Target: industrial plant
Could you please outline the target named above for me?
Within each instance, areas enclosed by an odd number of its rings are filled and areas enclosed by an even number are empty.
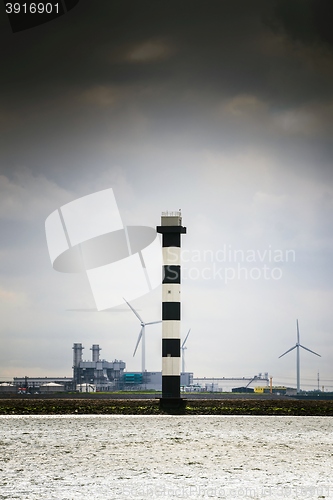
[[[99,358],[101,349],[98,344],[93,344],[91,348],[92,353],[92,357],[91,361],[83,361],[82,359],[84,346],[80,343],[74,343],[73,348],[73,384],[76,390],[80,390],[84,386],[85,388],[90,387],[94,391],[113,391],[119,389],[123,378],[123,373],[126,366],[125,362],[117,359],[111,362]]]
[[[4,383],[0,384],[0,392],[39,393],[52,393],[69,391],[84,392],[109,392],[121,390],[129,391],[140,390],[147,390],[161,392],[162,388],[162,372],[126,372],[126,363],[121,360],[108,361],[100,358],[101,347],[97,344],[93,344],[91,348],[91,360],[83,360],[83,352],[84,348],[82,343],[74,343],[72,348],[73,352],[73,377],[14,377],[13,383]],[[193,385],[193,373],[181,373],[181,386],[188,387]]]

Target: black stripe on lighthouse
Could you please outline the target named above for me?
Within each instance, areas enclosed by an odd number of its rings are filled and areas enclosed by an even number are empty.
[[[165,320],[175,320],[180,321],[181,317],[181,306],[180,302],[163,302],[162,305],[162,321]]]
[[[163,376],[162,374],[162,398],[165,399],[165,398],[180,399],[180,376]]]
[[[181,237],[180,233],[164,233],[163,236],[163,247],[180,247],[181,245]]]
[[[162,357],[180,357],[180,339],[172,338],[166,338],[162,339]]]
[[[180,284],[181,282],[181,269],[180,265],[164,265],[163,268],[163,284],[171,284],[175,283],[176,284]]]

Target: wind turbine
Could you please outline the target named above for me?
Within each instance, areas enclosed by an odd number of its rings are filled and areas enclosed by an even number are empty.
[[[142,351],[142,372],[144,375],[145,371],[145,329],[146,325],[161,323],[161,321],[148,322],[144,322],[143,320],[134,308],[124,299],[127,304],[139,320],[141,325],[141,329],[138,338],[136,346],[133,354],[133,358],[135,355],[141,339],[142,341],[141,347]]]
[[[185,338],[181,347],[182,355],[182,373],[185,373],[185,350],[188,348],[184,346],[188,338],[189,334],[191,330],[190,328]]]
[[[300,340],[299,329],[298,320],[296,320],[297,322],[297,340],[296,345],[288,350],[280,356],[278,357],[280,358],[289,352],[296,348],[297,349],[296,353],[297,353],[296,361],[297,375],[297,394],[301,393],[300,392],[300,347],[320,357],[322,356],[304,346],[300,344]]]

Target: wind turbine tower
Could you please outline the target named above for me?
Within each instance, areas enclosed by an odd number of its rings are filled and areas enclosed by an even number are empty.
[[[185,350],[188,348],[184,346],[189,336],[191,330],[190,328],[185,338],[181,347],[182,361],[182,373],[185,373]]]
[[[297,324],[297,340],[296,345],[289,349],[278,358],[282,357],[289,352],[296,348],[296,360],[297,380],[297,394],[301,393],[300,392],[300,347],[320,357],[322,356],[304,346],[300,344],[300,340],[299,329],[298,320],[296,320]]]
[[[141,325],[141,329],[138,338],[136,346],[133,354],[133,358],[135,355],[141,339],[142,366],[142,370],[143,378],[146,370],[145,359],[145,328],[147,325],[158,324],[156,323],[161,323],[161,321],[148,322],[144,322],[143,320],[134,308],[124,299],[127,304],[139,320]]]

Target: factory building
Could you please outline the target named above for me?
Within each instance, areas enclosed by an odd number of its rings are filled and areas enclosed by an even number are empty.
[[[76,390],[83,384],[93,387],[95,391],[110,391],[119,390],[124,370],[126,366],[125,362],[119,360],[115,360],[112,362],[100,359],[100,351],[101,349],[98,344],[94,344],[91,348],[92,354],[92,361],[83,361],[82,357],[83,350],[84,348],[81,343],[74,343],[73,348],[73,381]]]
[[[1,382],[0,385],[0,393],[4,393],[7,394],[12,393],[16,393],[17,391],[16,386],[13,384],[9,382]]]
[[[142,372],[127,372],[123,374],[121,385],[121,390],[154,390],[160,392],[162,391],[162,372],[147,372],[146,370],[145,374],[144,381]],[[180,388],[193,385],[193,373],[186,372],[180,374]]]
[[[13,377],[13,383],[15,388],[15,392],[23,393],[27,392],[32,393],[45,393],[70,391],[73,390],[73,379],[69,377]]]

